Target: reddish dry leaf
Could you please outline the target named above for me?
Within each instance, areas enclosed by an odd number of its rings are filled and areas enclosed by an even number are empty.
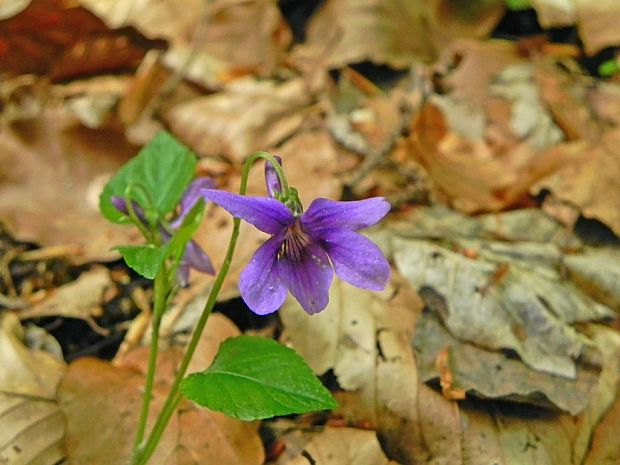
[[[142,348],[125,355],[116,365],[90,358],[79,359],[71,364],[60,388],[59,395],[61,406],[67,418],[67,441],[68,453],[71,463],[89,465],[94,463],[115,465],[126,462],[132,445],[143,386],[148,349]],[[225,465],[258,465],[263,463],[264,455],[256,423],[241,422],[186,402],[179,407],[178,414],[173,417],[150,463],[187,465],[195,463]],[[238,334],[236,327],[222,315],[214,314],[210,319],[189,371],[202,370],[210,363],[220,342],[230,336]],[[180,350],[175,349],[160,352],[158,360],[159,364],[149,425],[153,422],[155,413],[159,411],[174,375],[174,368],[180,359]]]
[[[449,130],[442,112],[430,102],[424,106],[412,123],[410,142],[410,149],[416,159],[428,172],[431,179],[447,196],[456,208],[468,212],[500,210],[523,200],[534,183],[545,175],[557,168],[563,158],[563,152],[554,147],[542,152],[535,152],[526,141],[510,146],[494,146],[482,140],[471,140]]]
[[[73,119],[58,111],[50,111],[37,120],[16,124],[12,130],[3,130],[0,136],[0,164],[2,171],[0,178],[0,214],[12,233],[21,240],[34,242],[44,245],[78,245],[82,251],[73,258],[79,262],[117,258],[117,253],[109,249],[120,243],[132,243],[138,236],[135,230],[112,225],[100,215],[98,204],[98,195],[109,177],[136,152],[136,148],[126,143],[122,135],[111,129],[88,130],[78,125]]]
[[[18,74],[30,73],[49,74],[54,81],[102,71],[117,71],[125,69],[133,69],[139,62],[145,51],[126,33],[112,31],[99,19],[87,10],[72,3],[59,0],[33,0],[28,7],[15,16],[0,22],[0,71]]]

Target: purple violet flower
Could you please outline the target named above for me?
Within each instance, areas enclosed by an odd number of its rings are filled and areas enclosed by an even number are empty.
[[[344,202],[318,198],[313,201],[306,212],[297,216],[282,201],[275,199],[281,195],[281,185],[272,175],[273,168],[268,166],[266,170],[266,184],[271,197],[250,197],[212,189],[205,189],[200,192],[204,198],[221,206],[233,215],[250,223],[272,236],[255,253],[240,275],[239,286],[242,297],[252,311],[260,315],[268,314],[278,310],[285,300],[288,289],[308,314],[318,313],[326,307],[329,299],[329,290],[334,270],[341,279],[357,287],[373,290],[384,290],[390,275],[390,267],[378,246],[355,231],[375,224],[389,212],[391,205],[383,198],[379,197],[358,201]]]
[[[190,240],[187,244],[177,271],[177,278],[183,287],[188,286],[190,269],[194,269],[201,272],[209,274],[215,274],[215,270],[210,259],[197,242]],[[178,229],[181,225],[185,217],[201,197],[200,194],[201,189],[216,187],[210,178],[202,177],[191,182],[183,194],[180,203],[180,210],[178,216],[170,223],[170,227],[174,230]],[[115,208],[125,214],[129,214],[124,197],[112,196],[111,201]],[[146,225],[146,221],[144,210],[135,202],[133,202],[133,209],[140,220]],[[159,224],[159,230],[164,242],[170,241],[172,234]]]

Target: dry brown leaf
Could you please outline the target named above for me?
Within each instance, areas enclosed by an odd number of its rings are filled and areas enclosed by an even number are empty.
[[[620,234],[620,210],[618,206],[620,199],[620,130],[616,129],[609,131],[598,139],[586,142],[578,142],[560,146],[556,149],[564,153],[567,159],[558,171],[543,179],[531,188],[533,192],[538,192],[542,189],[548,189],[557,197],[578,206],[585,217],[597,219],[609,226],[616,234]]]
[[[8,311],[0,314],[0,463],[31,465],[53,465],[65,458],[64,436],[65,430],[64,419],[56,401],[56,389],[65,370],[65,365],[63,361],[42,350],[32,350],[24,345],[24,332],[16,316]]]
[[[224,155],[234,162],[239,163],[252,152],[276,145],[296,131],[303,122],[306,114],[303,109],[311,103],[311,97],[307,92],[304,81],[300,79],[290,80],[282,84],[271,81],[257,81],[250,78],[236,81],[227,87],[223,92],[191,100],[172,107],[164,112],[163,116],[177,136],[201,155]]]
[[[454,37],[484,37],[491,33],[505,13],[505,3],[501,0],[471,0],[467,2],[460,2],[452,0],[432,0],[428,2],[430,13],[429,17],[434,27],[442,33]]]
[[[306,465],[310,463],[317,465],[341,465],[345,464],[366,465],[399,465],[389,459],[384,454],[374,431],[361,430],[350,428],[325,428],[321,433],[313,433],[302,454],[292,460],[283,462],[282,465]]]
[[[432,59],[435,52],[430,29],[427,24],[424,2],[401,0],[327,0],[311,18],[307,30],[307,39],[305,43],[296,47],[293,53],[293,61],[302,62],[315,62],[326,68],[337,68],[348,64],[367,61],[379,64],[385,64],[400,69],[405,68],[415,61]]]
[[[179,3],[173,0],[130,1],[124,0],[81,0],[82,4],[94,12],[111,27],[133,26],[149,38],[165,38],[171,44],[164,57],[164,62],[196,81],[212,86],[218,85],[240,74],[256,73],[260,75],[270,75],[279,64],[291,40],[291,35],[275,3],[270,0],[241,1],[237,0],[221,0],[213,2],[194,0]]]
[[[483,139],[471,140],[450,130],[444,116],[437,106],[429,103],[424,106],[413,121],[410,139],[410,149],[414,156],[428,172],[433,181],[458,209],[467,212],[500,210],[521,201],[535,182],[555,169],[561,163],[563,154],[556,146],[542,152],[536,152],[527,142],[493,145]]]
[[[51,112],[37,120],[20,123],[14,126],[14,131],[3,130],[0,136],[0,163],[2,170],[0,177],[0,214],[12,233],[21,240],[34,242],[44,245],[78,245],[82,251],[72,258],[79,262],[117,258],[118,253],[109,249],[120,243],[130,243],[137,240],[137,231],[112,225],[101,216],[98,206],[100,192],[110,176],[137,151],[126,143],[122,135],[111,129],[90,130],[79,126],[76,121],[62,113]]]
[[[115,364],[88,358],[80,359],[70,365],[59,392],[61,405],[67,419],[67,447],[71,463],[89,465],[95,463],[103,465],[125,463],[130,451],[137,420],[148,350],[141,348],[127,354]],[[173,417],[152,459],[153,464],[184,464],[201,463],[205,464],[258,465],[263,463],[264,457],[262,446],[257,433],[257,424],[238,421],[215,412],[198,408],[186,401],[179,408],[178,415]],[[210,364],[220,342],[228,337],[238,334],[236,327],[221,314],[214,314],[210,318],[189,371],[202,370]],[[160,353],[150,423],[161,406],[174,375],[174,369],[181,356],[176,347]],[[96,415],[98,422],[92,420]]]
[[[20,311],[19,318],[24,319],[46,316],[60,316],[72,318],[80,318],[92,322],[92,317],[99,317],[103,312],[102,306],[105,292],[113,285],[109,270],[102,266],[97,266],[83,273],[74,281],[49,291],[42,297],[36,296],[30,307]]]

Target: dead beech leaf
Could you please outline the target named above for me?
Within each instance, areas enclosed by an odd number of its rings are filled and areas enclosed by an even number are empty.
[[[164,57],[164,62],[173,68],[182,70],[189,78],[211,86],[216,86],[240,74],[255,73],[264,76],[270,75],[281,61],[292,37],[275,2],[268,0],[245,1],[233,0],[221,0],[213,2],[198,0],[185,1],[181,4],[173,0],[128,1],[124,0],[80,0],[82,4],[94,12],[111,27],[133,26],[149,38],[164,38],[171,44]]]
[[[423,2],[396,0],[327,0],[311,18],[307,30],[307,39],[305,43],[296,47],[293,52],[293,61],[318,61],[327,68],[336,68],[353,63],[368,61],[378,64],[385,64],[398,69],[406,68],[416,60],[429,60],[434,56],[435,52]]]
[[[532,192],[537,192],[545,188],[549,190],[557,197],[578,206],[584,216],[597,219],[609,226],[616,234],[620,234],[620,210],[618,206],[620,191],[620,129],[612,129],[599,137],[585,142],[579,142],[557,147],[567,155],[567,159],[557,171],[541,180],[532,187]]]
[[[56,401],[56,390],[66,366],[62,360],[42,350],[30,349],[24,344],[24,332],[16,316],[9,312],[4,312],[0,317],[0,462],[8,464],[41,465],[53,465],[60,462],[65,456],[64,438],[65,430],[64,419]]]
[[[592,347],[591,341],[572,327],[574,323],[613,317],[614,313],[608,308],[584,294],[572,283],[561,277],[560,270],[562,251],[556,246],[545,242],[537,243],[523,236],[518,242],[485,239],[481,233],[473,237],[466,229],[462,237],[453,231],[439,229],[432,235],[433,243],[424,237],[428,224],[416,231],[417,220],[394,229],[395,234],[390,232],[391,224],[383,228],[388,239],[378,241],[395,261],[397,267],[414,289],[423,290],[427,305],[438,311],[449,331],[460,340],[468,341],[489,349],[509,348],[517,352],[524,362],[532,368],[561,376],[573,377],[575,373],[574,358],[588,353]],[[523,224],[531,224],[526,216],[522,216]],[[412,217],[417,219],[427,209]],[[500,225],[502,215],[496,215]]]
[[[368,465],[398,465],[397,463],[388,459],[383,452],[374,431],[363,430],[350,428],[326,428],[321,432],[312,434],[310,440],[304,449],[304,453],[293,459],[285,462],[281,465],[306,465],[310,463],[318,465],[338,465],[345,464]]]
[[[477,346],[459,341],[448,332],[436,314],[426,313],[417,320],[415,333],[412,343],[416,352],[420,379],[427,382],[439,378],[444,396],[449,399],[463,399],[466,392],[485,398],[497,398],[560,409],[575,415],[579,413],[586,407],[589,397],[599,378],[600,368],[579,364],[576,379],[570,379],[532,370],[518,360],[512,359],[504,353],[486,350]]]
[[[89,130],[79,126],[75,120],[63,114],[49,111],[41,119],[15,124],[14,131],[4,130],[0,136],[0,163],[3,167],[0,183],[0,212],[9,229],[20,240],[36,242],[42,245],[77,245],[82,251],[71,258],[79,262],[117,258],[119,253],[109,250],[116,244],[134,242],[138,236],[131,228],[123,228],[110,224],[100,215],[97,197],[110,176],[137,151],[135,147],[130,146],[118,132],[110,129]]]
[[[620,40],[620,34],[616,25],[620,17],[620,5],[614,0],[602,0],[594,2],[587,0],[532,0],[532,5],[542,26],[546,28],[567,26],[575,24],[577,28],[587,54],[592,56],[605,47],[617,45]]]
[[[60,388],[59,395],[61,405],[67,419],[67,438],[68,456],[73,464],[119,464],[127,461],[132,444],[139,409],[148,349],[141,348],[127,354],[115,364],[88,358],[79,359],[71,364]],[[173,417],[152,459],[153,464],[189,464],[193,463],[243,465],[262,464],[264,459],[262,446],[258,436],[256,423],[241,422],[206,409],[200,409],[189,402],[185,402],[180,405],[177,415]],[[220,342],[238,331],[232,323],[220,314],[213,314],[210,319],[189,371],[201,370],[210,364]],[[149,421],[151,426],[155,413],[160,409],[174,375],[175,367],[181,356],[177,347],[159,353],[159,368],[156,378],[153,402],[153,412]],[[96,422],[91,421],[95,416],[100,419]]]
[[[201,155],[224,155],[237,164],[254,151],[277,145],[299,128],[305,117],[304,109],[312,102],[302,79],[290,80],[280,85],[272,81],[257,81],[253,79],[244,79],[233,82],[223,92],[190,100],[175,106],[165,111],[164,118],[178,137]]]
[[[106,267],[98,266],[83,273],[74,281],[47,292],[43,298],[36,298],[30,307],[19,312],[19,318],[24,319],[46,316],[59,316],[84,319],[92,322],[92,317],[102,316],[103,311],[102,306],[105,292],[112,284],[110,273]]]
[[[453,205],[460,210],[467,212],[498,210],[522,200],[534,183],[555,169],[559,165],[561,152],[554,147],[538,153],[526,142],[510,142],[514,145],[501,144],[496,146],[488,143],[483,139],[471,140],[450,130],[442,113],[437,106],[430,103],[425,105],[415,118],[411,126],[410,149],[416,159],[428,172],[431,179],[448,197]]]
[[[500,0],[477,0],[461,3],[457,1],[449,0],[430,0],[429,5],[430,12],[429,16],[433,26],[444,34],[454,37],[484,37],[491,33],[501,19],[505,12],[505,4]]]

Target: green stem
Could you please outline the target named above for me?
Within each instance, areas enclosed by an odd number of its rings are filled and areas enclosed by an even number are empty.
[[[152,330],[147,370],[141,408],[133,449],[133,455],[135,456],[144,438],[153,388],[155,375],[158,350],[160,325],[164,309],[166,304],[167,284],[165,265],[162,265],[162,270],[156,275],[154,285],[154,307],[152,317]]]
[[[135,465],[145,465],[153,454],[168,423],[182,397],[179,392],[179,388],[198,344],[208,319],[214,307],[215,303],[231,264],[239,234],[240,218],[234,218],[231,236],[224,260],[215,280],[202,313],[197,323],[166,400],[149,436],[143,447],[139,450]],[[247,188],[247,183],[251,166],[257,159],[262,158],[269,162],[273,165],[281,184],[283,194],[288,193],[288,185],[281,166],[273,156],[266,152],[255,152],[244,163],[239,193],[245,195]]]

